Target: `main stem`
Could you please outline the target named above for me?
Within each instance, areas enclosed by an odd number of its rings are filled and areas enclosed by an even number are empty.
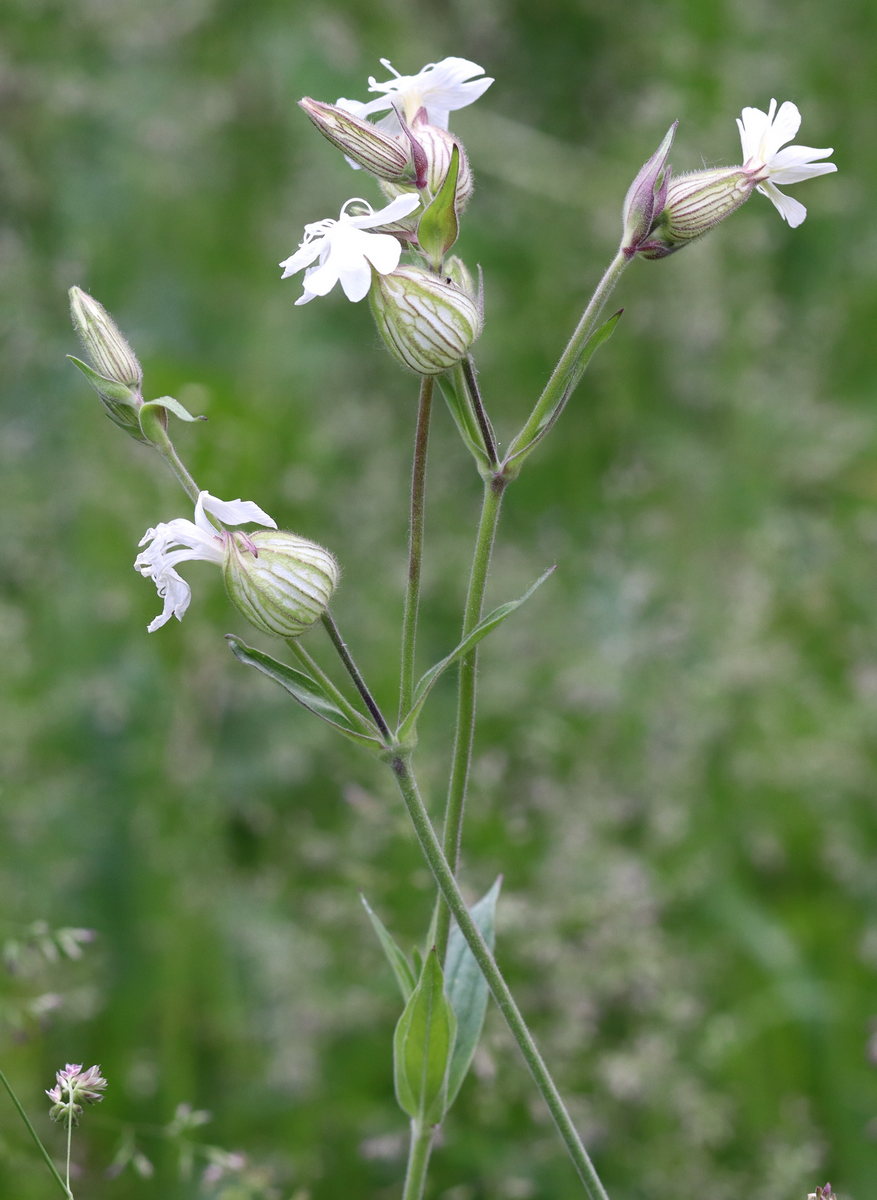
[[[429,429],[435,377],[425,375],[421,380],[411,479],[407,585],[403,613],[399,713],[400,723],[411,708],[414,686],[415,650],[422,569],[426,476]]]
[[[446,805],[443,833],[443,853],[454,875],[458,867],[466,796],[475,730],[477,673],[477,650],[473,649],[462,661],[459,669],[456,732]],[[464,613],[461,641],[477,624],[481,617],[491,557],[506,483],[500,476],[486,480],[479,524],[476,536]],[[435,945],[439,961],[443,962],[447,946],[451,913],[439,896],[435,916]]]
[[[389,761],[423,853],[444,899],[473,955],[545,1101],[590,1200],[610,1200],[591,1161],[544,1061],[508,986],[489,948],[468,909],[433,829],[414,776],[408,756],[398,752]]]
[[[422,1200],[425,1187],[435,1127],[422,1125],[417,1121],[412,1119],[410,1132],[409,1153],[402,1200]]]

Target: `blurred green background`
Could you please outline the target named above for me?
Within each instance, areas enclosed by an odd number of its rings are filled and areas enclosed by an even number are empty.
[[[800,1200],[828,1177],[844,1197],[875,1194],[877,852],[877,510],[874,82],[877,11],[865,0],[769,6],[759,0],[409,4],[190,0],[5,0],[0,13],[3,340],[2,941],[21,944],[35,921],[97,931],[80,962],[50,962],[36,949],[3,974],[2,1065],[59,1159],[64,1135],[48,1123],[44,1091],[64,1062],[100,1063],[111,1087],[75,1138],[84,1194],[96,1200],[398,1197],[406,1134],[394,1101],[389,1050],[398,997],[358,901],[362,891],[407,946],[423,936],[433,893],[384,768],[353,752],[226,652],[226,630],[258,642],[224,601],[218,572],[193,565],[194,603],[184,621],[147,636],[157,597],[130,567],[143,529],[188,509],[160,462],[115,430],[73,368],[65,289],[79,283],[109,306],[141,355],[149,395],[173,394],[210,422],[178,428],[177,444],[201,485],[224,497],[253,497],[283,524],[331,547],[345,566],[335,612],[377,694],[390,704],[397,665],[407,480],[417,385],[379,347],[367,309],[333,297],[297,309],[298,281],[280,282],[276,263],[295,251],[303,228],[372,184],[351,171],[295,107],[300,95],[363,97],[383,55],[405,73],[451,53],[475,59],[497,80],[482,101],[455,117],[479,181],[459,250],[484,269],[488,323],[477,353],[486,398],[501,437],[512,436],[618,240],[620,202],[633,175],[677,116],[676,169],[736,161],[738,110],[793,98],[805,116],[799,142],[835,146],[839,174],[793,189],[811,213],[795,232],[758,195],[711,237],[663,263],[634,263],[616,295],[626,314],[567,414],[508,495],[489,600],[515,597],[552,561],[560,568],[529,606],[484,644],[481,714],[462,877],[472,897],[504,873],[498,951],[614,1200]],[[447,1200],[555,1200],[580,1191],[496,1012],[433,1162],[429,1195]],[[454,644],[480,487],[443,409],[435,421],[421,662],[424,668]],[[193,1138],[247,1155],[247,1168],[205,1181],[161,1132],[182,1102],[213,1114]],[[5,1099],[0,1120],[0,1194],[34,1200],[54,1188]],[[440,807],[455,695],[449,678],[429,708],[417,762],[435,811]],[[104,1174],[134,1146],[154,1164],[153,1179]]]

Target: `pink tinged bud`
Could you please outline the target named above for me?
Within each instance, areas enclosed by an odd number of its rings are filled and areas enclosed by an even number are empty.
[[[669,183],[664,208],[652,232],[638,248],[645,258],[655,259],[667,256],[708,232],[742,205],[750,196],[756,185],[756,179],[752,172],[741,167],[705,170],[676,177]]]
[[[327,609],[340,575],[338,564],[330,552],[311,542],[285,531],[261,531],[251,534],[236,532],[228,535],[222,572],[229,597],[242,614],[259,630],[284,638],[297,637],[318,620]]]
[[[392,181],[411,181],[414,177],[414,165],[407,146],[401,141],[343,108],[306,97],[298,103],[320,132],[352,161],[380,179]]]
[[[403,365],[422,375],[438,374],[460,361],[481,332],[482,318],[478,305],[453,283],[420,267],[403,265],[389,274],[376,277],[369,297],[378,330],[390,353]]]
[[[626,195],[623,208],[623,226],[622,247],[626,256],[631,257],[637,252],[652,230],[665,205],[671,172],[667,162],[678,122],[672,124],[657,150],[639,171]]]
[[[453,148],[457,146],[459,154],[459,163],[454,201],[456,212],[461,214],[474,193],[474,181],[468,158],[462,145],[454,136],[444,129],[415,121],[410,130],[412,141],[416,141],[425,158],[423,184],[433,197],[439,192],[450,167]],[[412,188],[390,183],[381,183],[382,190],[390,199]]]

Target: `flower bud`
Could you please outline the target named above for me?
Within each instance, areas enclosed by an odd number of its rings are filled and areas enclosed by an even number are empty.
[[[422,164],[422,177],[417,180],[417,185],[427,188],[432,196],[436,196],[449,170],[454,144],[459,150],[459,164],[454,202],[457,213],[462,213],[472,196],[474,189],[473,176],[465,150],[459,140],[448,131],[417,119],[404,129],[411,141],[415,160]],[[391,200],[404,191],[410,191],[414,185],[402,186],[382,180],[381,188]]]
[[[757,174],[742,167],[731,167],[705,170],[676,177],[669,184],[664,208],[651,233],[639,247],[639,252],[649,259],[665,257],[710,230],[738,208],[748,199],[757,183]]]
[[[339,578],[340,571],[335,558],[322,547],[288,532],[272,530],[246,534],[238,531],[228,535],[222,570],[229,598],[250,622],[262,631],[284,638],[296,637],[319,619],[326,610]]]
[[[97,371],[109,380],[139,392],[142,385],[142,369],[133,351],[113,320],[101,304],[78,287],[70,287],[69,292],[71,316],[74,327],[92,364]]]
[[[387,275],[375,275],[369,297],[378,330],[391,354],[402,364],[423,375],[438,374],[460,361],[481,332],[482,320],[479,309],[472,299],[453,283],[416,266],[403,265]]]
[[[374,125],[359,118],[344,108],[305,97],[298,103],[324,137],[343,152],[352,163],[364,168],[380,179],[394,181],[411,181],[414,176],[414,168],[410,152],[400,139],[386,133]]]
[[[110,419],[138,441],[146,442],[139,424],[139,412],[142,406],[142,369],[133,351],[111,317],[99,302],[76,286],[69,289],[71,318],[74,328],[92,365],[85,364],[73,356],[68,356],[85,376],[100,398]]]
[[[667,161],[678,122],[674,122],[655,152],[639,171],[626,195],[623,208],[623,226],[622,245],[625,255],[632,257],[647,238],[664,207],[670,178],[670,171]]]
[[[479,297],[479,289],[476,285],[471,273],[462,258],[457,255],[452,255],[444,261],[444,271],[451,282],[472,299],[477,301]]]

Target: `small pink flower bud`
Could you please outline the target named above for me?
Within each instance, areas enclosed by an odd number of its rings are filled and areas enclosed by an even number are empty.
[[[107,1086],[107,1081],[100,1075],[100,1067],[95,1065],[83,1071],[81,1064],[67,1064],[64,1069],[56,1072],[56,1085],[51,1089],[46,1089],[46,1094],[53,1102],[50,1114],[52,1120],[57,1121],[65,1120],[76,1125],[82,1112],[82,1105],[100,1102],[103,1098],[103,1092]]]
[[[667,161],[678,122],[674,122],[655,152],[639,171],[626,195],[623,208],[623,226],[622,247],[627,257],[633,257],[647,238],[664,207],[671,173]]]

